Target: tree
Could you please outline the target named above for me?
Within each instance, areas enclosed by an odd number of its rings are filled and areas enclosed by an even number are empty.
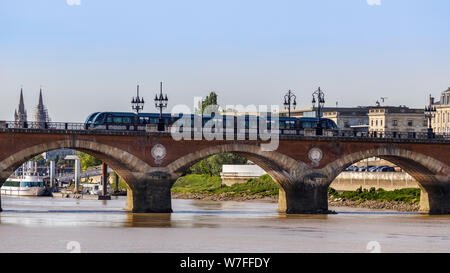
[[[197,174],[206,174],[212,176],[219,176],[223,165],[228,164],[234,165],[235,164],[247,164],[247,159],[234,154],[228,153],[223,153],[221,154],[214,155],[202,160],[191,166],[192,167],[188,170],[192,173]]]
[[[38,166],[44,166],[48,165],[47,162],[48,161],[44,159],[43,154],[40,154],[36,156],[30,161],[32,161],[36,162]]]
[[[80,158],[81,168],[82,170],[86,170],[90,167],[97,166],[102,164],[102,161],[88,154],[82,152],[78,152],[78,157]]]
[[[217,94],[213,91],[214,92],[210,92],[210,93],[206,98],[199,102],[198,109],[197,107],[196,112],[199,114],[203,114],[207,106],[217,106],[213,109],[217,111],[218,109],[217,104],[218,106],[217,99]]]
[[[227,164],[245,164],[247,161],[247,159],[234,154],[228,153],[224,153],[220,154],[214,155],[200,161],[193,165],[189,170],[189,172],[197,174],[205,174],[213,176],[219,176],[222,169],[222,165]],[[217,95],[215,92],[211,92],[207,97],[200,102],[197,110],[201,110],[201,114],[209,106],[216,106],[212,109],[217,115],[218,108]]]

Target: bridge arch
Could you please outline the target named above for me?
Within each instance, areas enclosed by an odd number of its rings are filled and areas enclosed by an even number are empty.
[[[127,184],[133,181],[136,173],[147,173],[151,168],[145,162],[133,155],[123,150],[97,142],[82,140],[58,140],[60,141],[55,141],[43,143],[26,148],[8,156],[0,162],[0,181],[4,181],[18,168],[25,162],[42,153],[53,150],[64,148],[72,149],[87,153],[105,162],[127,182]]]
[[[382,146],[384,147],[375,148],[353,153],[345,156],[328,164],[323,170],[330,177],[328,186],[344,169],[352,164],[367,158],[374,157],[378,157],[396,164],[413,177],[418,183],[421,189],[420,206],[420,211],[425,213],[436,214],[448,213],[450,210],[450,166],[432,157],[403,148],[392,146]]]
[[[263,169],[283,188],[285,187],[292,173],[303,171],[306,167],[295,159],[281,153],[274,151],[262,151],[259,145],[243,144],[222,144],[218,145],[212,146],[188,154],[176,160],[167,166],[167,170],[172,173],[176,173],[181,176],[188,168],[197,162],[210,156],[223,153],[234,153],[250,160]]]
[[[375,157],[381,158],[396,164],[412,176],[420,183],[426,183],[429,181],[433,181],[433,178],[442,174],[450,173],[450,167],[438,160],[426,155],[412,151],[408,149],[392,146],[385,146],[382,147],[370,149],[349,154],[330,163],[324,168],[324,172],[327,173],[332,180],[347,167],[366,158]]]

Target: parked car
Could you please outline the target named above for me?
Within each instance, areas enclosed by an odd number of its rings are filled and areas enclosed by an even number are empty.
[[[383,166],[379,168],[375,171],[380,172],[395,172],[395,168],[388,166]]]
[[[367,169],[369,172],[376,172],[376,170],[381,166],[373,166]]]
[[[356,172],[354,171],[359,171],[359,168],[356,166],[352,165],[348,167],[344,170],[347,171],[351,171]]]

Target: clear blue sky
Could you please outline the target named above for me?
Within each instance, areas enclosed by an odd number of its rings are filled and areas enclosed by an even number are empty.
[[[373,105],[380,96],[388,97],[387,104],[424,107],[429,92],[436,96],[450,85],[450,0],[381,0],[381,5],[369,5],[366,0],[327,0],[293,1],[237,0],[216,1],[208,0],[127,1],[101,0],[1,0],[0,5],[0,120],[11,120],[18,103],[20,86],[23,85],[26,105],[30,120],[32,111],[38,101],[39,85],[44,87],[44,100],[54,121],[83,121],[90,111],[130,111],[129,102],[137,84],[141,84],[141,92],[147,100],[146,111],[155,111],[151,101],[159,88],[159,82],[163,81],[172,106],[181,103],[192,105],[194,96],[204,96],[213,90],[218,93],[220,104],[281,104],[283,95],[289,88],[295,91],[300,106],[310,106],[311,94],[319,85],[325,90],[327,105],[334,106],[337,99],[339,106]]]

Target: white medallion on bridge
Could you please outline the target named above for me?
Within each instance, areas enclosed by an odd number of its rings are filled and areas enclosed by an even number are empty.
[[[311,161],[315,164],[318,164],[322,158],[323,156],[323,154],[320,148],[315,147],[309,150],[311,151],[308,152],[308,156]]]
[[[161,144],[157,144],[152,147],[151,152],[152,155],[155,160],[155,163],[159,164],[163,161],[162,160],[166,155],[166,148]]]

